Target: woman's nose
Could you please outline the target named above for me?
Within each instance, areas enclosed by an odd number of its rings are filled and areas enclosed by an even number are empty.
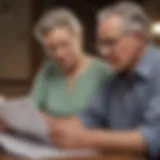
[[[56,53],[57,57],[60,57],[58,58],[64,57],[65,53],[66,52],[60,49],[58,50],[57,51],[57,55]]]
[[[107,48],[105,48],[100,51],[101,55],[101,56],[106,58],[110,56],[111,54],[111,50]]]

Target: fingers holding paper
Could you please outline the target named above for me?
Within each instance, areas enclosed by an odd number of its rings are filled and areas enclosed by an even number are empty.
[[[7,128],[5,124],[1,119],[0,122],[0,132],[2,132],[6,130]]]
[[[69,149],[78,148],[83,148],[87,145],[87,141],[85,137],[86,133],[87,135],[87,130],[82,124],[79,119],[75,117],[70,117],[72,118],[62,119],[53,122],[54,126],[51,127],[53,128],[50,128],[50,137],[53,142],[56,146]],[[52,126],[48,126],[50,127]]]

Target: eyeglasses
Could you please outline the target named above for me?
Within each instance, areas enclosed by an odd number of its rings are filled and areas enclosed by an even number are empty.
[[[97,45],[97,49],[100,50],[104,50],[104,49],[109,51],[110,50],[111,50],[116,46],[118,42],[121,37],[115,38],[107,38],[109,37],[106,38],[102,40],[98,41]]]

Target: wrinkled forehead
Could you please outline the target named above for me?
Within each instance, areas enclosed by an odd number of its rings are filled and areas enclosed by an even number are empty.
[[[104,35],[106,38],[106,36],[111,37],[117,37],[123,34],[123,21],[121,17],[117,15],[112,15],[114,16],[111,16],[107,18],[105,18],[105,17],[100,20],[99,21],[97,25],[97,33],[98,37],[102,37],[103,39]]]

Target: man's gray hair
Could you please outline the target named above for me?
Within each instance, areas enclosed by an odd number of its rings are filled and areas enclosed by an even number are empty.
[[[45,41],[44,40],[44,37],[46,34],[54,29],[61,27],[67,28],[68,29],[74,33],[78,34],[82,34],[82,27],[79,21],[75,15],[70,11],[68,9],[62,8],[57,8],[59,9],[54,9],[43,14],[42,16],[37,23],[34,29],[34,34],[37,39],[41,42]]]
[[[108,16],[108,18],[114,14],[120,16],[124,22],[125,31],[129,32],[133,32],[139,30],[143,30],[147,38],[148,37],[150,36],[150,23],[148,18],[143,9],[137,4],[133,2],[121,2],[119,3],[114,5],[109,8],[107,8],[107,7],[101,10],[98,14],[97,18],[100,20],[104,18],[106,19]]]

